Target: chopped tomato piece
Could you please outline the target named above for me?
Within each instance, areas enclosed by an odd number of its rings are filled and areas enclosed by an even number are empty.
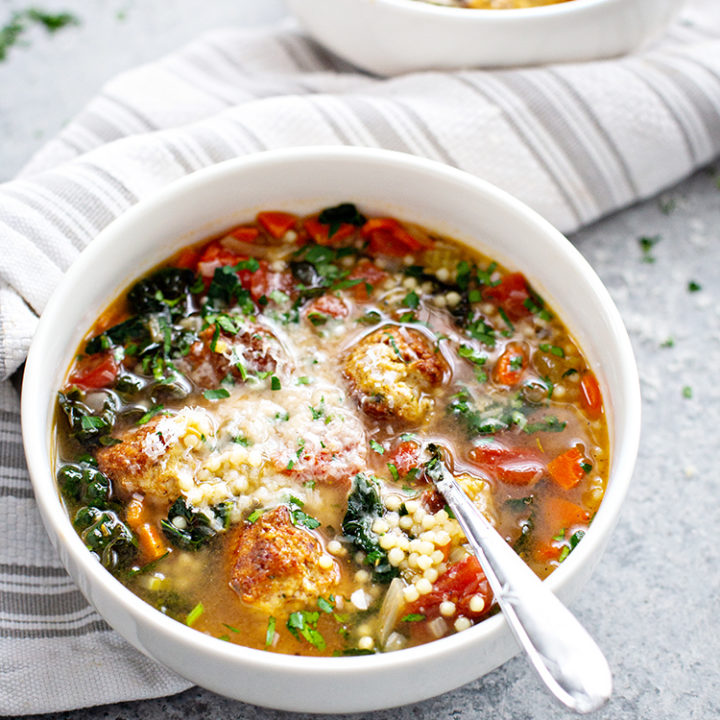
[[[360,280],[363,281],[351,287],[350,290],[356,300],[361,302],[368,300],[373,288],[388,277],[388,274],[378,267],[372,261],[365,259],[361,259],[349,274],[348,280]],[[369,293],[366,284],[371,286]]]
[[[87,356],[81,360],[69,378],[69,382],[86,390],[97,389],[110,386],[115,380],[117,376],[119,368],[118,364],[111,353],[104,353]]]
[[[327,317],[336,318],[341,318],[346,317],[349,313],[349,309],[346,303],[340,298],[332,294],[324,294],[307,305],[306,315],[312,322],[315,317],[319,324],[324,321]]]
[[[548,497],[545,501],[544,509],[549,521],[549,525],[553,527],[569,528],[575,525],[581,524],[585,524],[589,521],[590,513],[578,505],[563,498],[557,497]]]
[[[414,468],[419,467],[420,457],[420,446],[416,443],[412,441],[402,441],[397,446],[388,456],[388,462],[394,465],[401,477],[405,476]]]
[[[229,236],[246,243],[252,243],[259,235],[259,231],[257,228],[249,226],[240,226],[228,233]]]
[[[328,246],[338,244],[343,240],[352,235],[356,229],[354,225],[346,223],[341,224],[330,237],[330,224],[320,223],[317,217],[304,220],[304,228],[316,244]]]
[[[387,255],[393,257],[402,257],[421,249],[424,245],[411,234],[396,220],[392,218],[374,218],[367,221],[362,228],[362,235],[369,240],[368,251],[369,255]]]
[[[219,241],[212,241],[203,251],[197,266],[198,271],[203,277],[211,279],[214,275],[215,269],[222,266],[235,265],[248,258],[237,254],[222,246]]]
[[[512,342],[507,344],[506,348],[502,354],[498,359],[493,370],[493,379],[499,384],[509,386],[514,386],[520,381],[528,363],[527,356],[527,352],[524,343]]]
[[[287,232],[295,227],[298,219],[296,215],[283,212],[270,211],[268,212],[260,212],[257,216],[257,222],[273,237],[277,239],[282,238]]]
[[[509,448],[497,441],[477,445],[469,453],[471,461],[492,477],[506,484],[524,486],[532,484],[538,480],[545,472],[545,465],[541,453],[533,448]]]
[[[486,288],[483,294],[485,299],[494,301],[504,310],[510,320],[516,320],[531,314],[525,303],[531,298],[526,279],[522,273],[512,273],[505,276],[498,285]]]
[[[487,613],[492,603],[492,592],[478,560],[475,556],[469,555],[464,559],[450,566],[438,579],[434,584],[431,592],[406,607],[406,614],[422,614],[428,619],[433,619],[440,614],[439,607],[442,602],[449,601],[455,604],[456,614],[475,619]],[[484,601],[481,610],[472,610],[471,605],[471,599],[477,595]]]
[[[578,485],[578,484],[586,474],[583,466],[585,459],[581,452],[576,448],[571,448],[548,463],[547,469],[553,480],[563,489],[568,490]]]
[[[180,254],[174,264],[176,267],[190,269],[194,271],[196,270],[198,262],[200,258],[200,252],[192,248],[185,248]]]
[[[602,398],[598,382],[594,374],[590,371],[586,371],[583,375],[580,384],[580,396],[581,402],[589,417],[596,420],[602,413]]]

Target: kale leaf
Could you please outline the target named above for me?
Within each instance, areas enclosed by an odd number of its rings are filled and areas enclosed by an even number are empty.
[[[347,510],[342,525],[342,530],[346,539],[357,549],[366,553],[365,563],[373,567],[373,579],[377,582],[386,583],[399,574],[398,569],[389,563],[387,552],[379,545],[379,536],[371,529],[375,520],[384,514],[385,509],[380,498],[376,483],[364,474],[360,473],[355,478],[352,491],[348,499]]]
[[[70,427],[71,434],[83,445],[110,444],[114,442],[110,435],[116,419],[118,408],[117,398],[112,394],[107,394],[101,411],[95,414],[84,402],[85,394],[76,387],[66,393],[58,393],[59,404],[66,416]]]
[[[87,462],[65,464],[58,471],[57,476],[61,491],[65,498],[70,502],[102,509],[109,508],[112,495],[112,488],[110,479],[95,466]]]
[[[164,533],[173,544],[182,549],[189,550],[197,550],[223,530],[229,527],[230,520],[229,513],[230,503],[221,503],[205,511],[200,510],[188,505],[183,497],[178,497],[170,508],[167,519],[161,520],[161,527]],[[177,525],[173,522],[177,517],[182,519]]]
[[[136,314],[143,314],[163,311],[167,307],[183,306],[179,308],[184,312],[185,308],[180,301],[185,299],[195,279],[195,275],[191,270],[184,268],[167,267],[159,270],[139,281],[128,291],[127,300],[132,312]]]
[[[86,546],[99,560],[108,569],[124,566],[136,555],[137,541],[132,532],[119,518],[116,512],[95,507],[84,506],[77,510],[73,520],[73,524]]]

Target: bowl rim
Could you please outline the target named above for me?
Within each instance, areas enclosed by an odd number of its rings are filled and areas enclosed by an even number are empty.
[[[28,355],[21,398],[22,437],[35,498],[53,543],[57,537],[72,563],[90,581],[80,586],[86,596],[85,585],[97,585],[110,594],[126,614],[137,617],[164,636],[170,636],[191,651],[210,652],[216,657],[270,671],[280,670],[306,676],[327,672],[343,675],[402,664],[411,665],[415,660],[435,661],[465,646],[495,639],[508,628],[500,612],[468,630],[415,647],[370,656],[322,657],[286,655],[229,643],[196,631],[160,612],[133,593],[92,557],[73,528],[60,496],[52,469],[50,442],[54,397],[39,398],[34,376],[56,360],[48,360],[46,346],[68,302],[72,302],[72,289],[102,257],[103,248],[164,207],[176,203],[198,187],[267,165],[312,161],[365,163],[391,165],[453,183],[466,185],[512,212],[529,219],[553,246],[561,245],[570,262],[587,280],[590,291],[602,302],[612,326],[615,348],[623,369],[622,384],[616,391],[626,396],[626,430],[620,447],[614,447],[610,476],[614,478],[585,537],[568,559],[545,580],[553,592],[564,586],[594,553],[600,553],[617,520],[632,477],[640,436],[640,392],[637,368],[627,331],[609,293],[584,257],[554,226],[515,197],[484,180],[439,162],[399,152],[370,148],[338,146],[314,146],[265,151],[221,162],[177,180],[136,204],[112,222],[83,250],[60,282],[43,312]],[[34,419],[48,411],[48,425],[38,430]],[[67,568],[66,555],[60,553]]]
[[[440,5],[424,0],[371,0],[376,4],[420,15],[427,15],[429,19],[442,17],[447,18],[457,15],[465,22],[472,21],[472,17],[476,17],[476,22],[480,21],[485,22],[492,21],[504,24],[523,21],[532,18],[573,15],[584,10],[598,6],[617,4],[618,0],[575,0],[537,7],[498,9],[453,7]]]

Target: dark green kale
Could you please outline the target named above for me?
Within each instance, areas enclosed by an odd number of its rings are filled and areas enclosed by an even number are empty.
[[[328,238],[331,238],[339,229],[342,224],[349,224],[360,227],[366,223],[367,218],[359,212],[356,206],[351,203],[343,203],[336,206],[324,209],[318,216],[318,221],[322,224],[329,225]]]
[[[251,298],[250,292],[243,286],[237,274],[238,270],[245,269],[255,273],[259,266],[257,260],[252,259],[233,266],[221,266],[216,268],[211,282],[208,288],[204,308],[204,315],[230,307],[237,304],[244,314],[252,314],[255,310],[255,306]]]
[[[69,463],[62,466],[57,473],[58,482],[63,495],[70,503],[94,507],[102,510],[109,508],[112,495],[112,487],[110,479],[95,466],[88,462],[81,462],[75,463]]]
[[[200,510],[186,504],[184,498],[179,497],[170,508],[167,519],[161,520],[161,527],[164,533],[175,546],[187,550],[197,550],[221,532],[229,527],[230,519],[229,513],[230,509],[229,503],[221,503],[205,511]],[[181,521],[176,521],[177,517]]]
[[[72,436],[85,445],[109,445],[115,442],[110,435],[117,417],[118,405],[117,399],[112,393],[107,394],[101,411],[93,412],[84,401],[85,394],[76,387],[66,393],[58,392],[58,402],[67,419]]]
[[[389,563],[387,552],[379,545],[379,537],[372,529],[373,524],[376,519],[383,516],[385,509],[380,498],[376,483],[369,477],[361,473],[357,475],[354,481],[353,488],[348,500],[347,510],[342,525],[342,530],[345,537],[355,548],[362,551],[366,554],[365,563],[373,567],[373,581],[385,583],[398,575],[398,569]]]
[[[184,302],[195,279],[195,275],[191,270],[183,268],[166,267],[159,270],[139,281],[131,288],[127,295],[128,303],[132,312],[136,314],[143,314],[160,312],[168,308],[174,308],[180,305],[180,309],[184,314],[185,308]]]
[[[137,542],[131,530],[119,518],[116,512],[91,506],[84,506],[77,510],[72,523],[86,546],[99,560],[106,568],[111,569],[127,565],[136,554]]]

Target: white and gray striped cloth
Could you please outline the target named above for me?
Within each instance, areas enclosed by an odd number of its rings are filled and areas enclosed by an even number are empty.
[[[186,688],[188,683],[133,651],[95,614],[65,574],[40,525],[22,455],[16,391],[7,379],[22,363],[39,314],[64,271],[103,227],[133,204],[175,179],[216,162],[265,149],[300,145],[339,144],[378,146],[441,160],[492,181],[530,204],[566,232],[673,184],[720,154],[720,8],[716,0],[692,0],[662,42],[635,56],[602,62],[493,72],[421,73],[384,80],[358,73],[290,27],[215,32],[165,58],[117,77],[53,140],[32,160],[18,178],[0,187],[0,381],[0,511],[0,713],[14,715],[69,709],[120,700],[162,695]],[[74,672],[81,658],[97,670],[91,673]]]

